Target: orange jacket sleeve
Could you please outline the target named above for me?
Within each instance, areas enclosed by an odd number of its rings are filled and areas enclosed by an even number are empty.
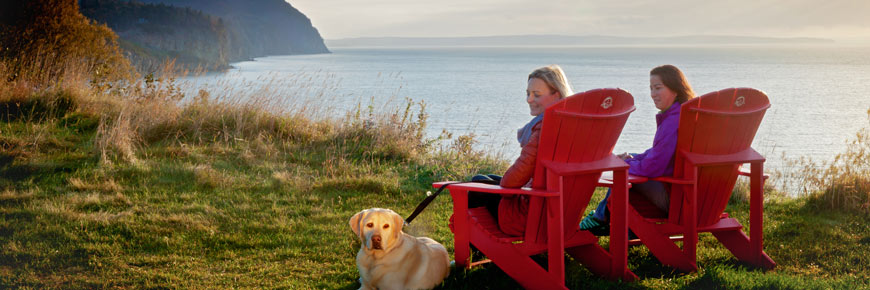
[[[532,178],[534,174],[538,147],[540,139],[541,126],[543,122],[539,122],[533,127],[529,142],[523,147],[519,157],[516,160],[505,173],[500,183],[501,187],[516,188],[521,187],[527,184]]]

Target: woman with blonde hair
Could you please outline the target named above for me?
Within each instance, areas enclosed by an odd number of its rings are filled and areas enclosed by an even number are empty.
[[[520,155],[505,173],[503,177],[496,175],[478,175],[472,178],[473,181],[489,183],[498,183],[501,187],[516,188],[530,184],[534,173],[541,128],[545,109],[552,104],[573,94],[572,90],[562,69],[557,65],[550,65],[536,69],[530,73],[527,80],[526,101],[529,107],[530,113],[534,118],[517,131],[517,140],[522,149]],[[519,236],[523,234],[528,210],[528,199],[524,196],[518,197],[514,195],[503,197],[497,194],[487,194],[471,192],[469,196],[469,208],[485,206],[497,221],[502,231],[510,235]]]

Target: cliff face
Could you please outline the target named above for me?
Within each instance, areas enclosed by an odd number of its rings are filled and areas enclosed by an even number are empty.
[[[79,0],[82,14],[108,26],[120,36],[120,44],[134,64],[142,70],[151,71],[167,59],[176,59],[176,63],[184,68],[202,67],[211,70],[227,67],[228,62],[250,59],[256,57],[271,55],[329,53],[322,38],[306,16],[282,0],[145,0],[135,1],[113,0]]]
[[[188,7],[223,18],[229,31],[228,36],[228,42],[233,49],[228,55],[231,61],[269,55],[329,53],[322,38],[306,16],[283,0],[139,0],[146,3],[161,3],[181,7]]]
[[[81,0],[80,5],[82,14],[100,23],[104,23],[117,33],[121,39],[120,43],[130,60],[143,71],[153,71],[167,59],[175,59],[178,66],[185,67],[193,67],[200,66],[209,70],[225,68],[229,60],[227,53],[231,50],[226,27],[221,19],[190,8],[181,8],[164,5],[155,5],[115,0]]]

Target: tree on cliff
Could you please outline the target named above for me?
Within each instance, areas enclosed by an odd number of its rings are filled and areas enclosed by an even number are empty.
[[[37,85],[49,85],[72,78],[83,77],[93,82],[111,81],[129,77],[132,71],[128,61],[123,56],[117,42],[117,35],[105,25],[99,25],[80,14],[77,0],[3,0],[0,6],[0,66],[4,66],[11,78],[23,78],[33,82]]]

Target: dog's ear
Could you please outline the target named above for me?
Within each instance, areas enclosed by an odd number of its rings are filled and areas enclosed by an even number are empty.
[[[398,214],[391,210],[393,221],[394,226],[393,235],[394,239],[399,237],[399,233],[401,233],[404,225],[404,219]]]
[[[367,210],[364,210],[357,213],[353,216],[351,218],[349,221],[349,224],[352,230],[355,234],[357,236],[359,236],[360,232],[360,221],[363,215],[366,211]]]

